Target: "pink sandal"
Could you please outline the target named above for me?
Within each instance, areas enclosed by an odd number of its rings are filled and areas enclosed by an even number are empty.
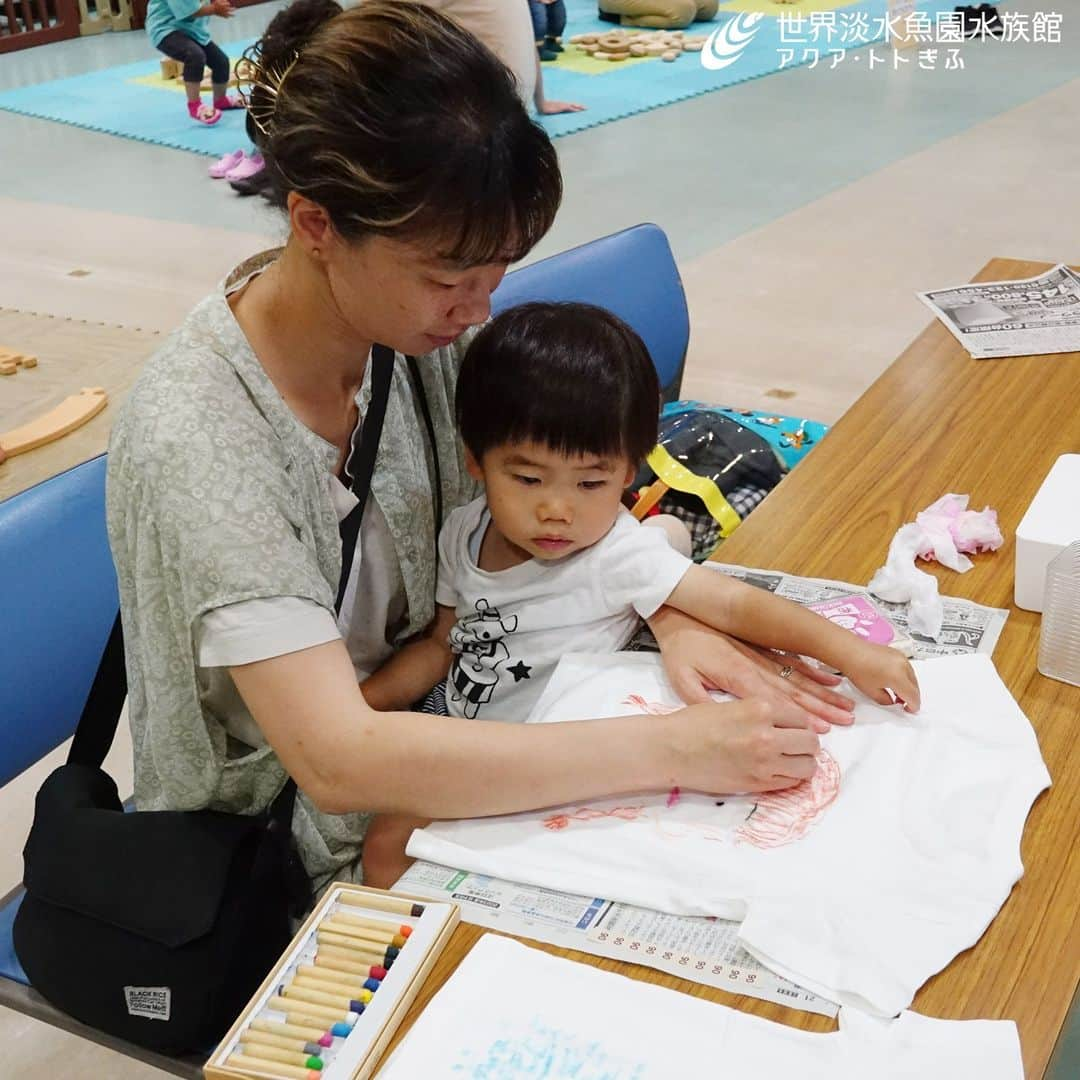
[[[201,103],[189,103],[189,114],[194,121],[209,126],[216,124],[221,118],[222,113],[218,108],[209,106]]]
[[[214,107],[221,111],[225,111],[243,109],[247,106],[240,98],[225,96],[214,100]]]

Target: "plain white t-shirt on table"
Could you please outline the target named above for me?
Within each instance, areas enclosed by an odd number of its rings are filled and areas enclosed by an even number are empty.
[[[609,532],[593,546],[555,560],[532,559],[503,571],[487,572],[477,566],[477,553],[491,516],[483,496],[449,514],[439,538],[439,570],[436,591],[437,604],[454,608],[458,619],[449,635],[454,657],[447,685],[447,705],[451,715],[524,722],[562,656],[572,651],[615,652],[627,644],[642,618],[649,618],[668,598],[693,562],[673,549],[663,529],[644,527],[622,508]]]
[[[720,1077],[819,1080],[953,1080],[962,1074],[984,1080],[1022,1080],[1023,1068],[1016,1026],[1012,1021],[946,1021],[907,1012],[888,1023],[844,1008],[839,1015],[839,1031],[822,1034],[805,1032],[673,990],[547,954],[515,941],[486,933],[432,1000],[380,1074],[386,1080],[457,1078],[461,1076],[623,1078],[627,1080],[713,1080]]]
[[[906,1008],[922,983],[980,938],[1021,876],[1020,843],[1028,809],[1049,781],[1034,732],[985,655],[916,661],[924,707],[914,716],[861,699],[851,727],[836,727],[822,737],[816,776],[792,789],[759,795],[635,794],[508,816],[435,823],[412,834],[407,853],[441,865],[565,892],[614,900],[675,914],[741,919],[740,944],[774,971],[826,998],[889,1017]],[[671,711],[680,704],[655,654],[623,653],[613,656],[566,656],[552,678],[533,718],[548,721]]]

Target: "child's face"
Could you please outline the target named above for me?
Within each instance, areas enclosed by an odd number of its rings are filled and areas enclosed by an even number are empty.
[[[488,451],[479,464],[467,453],[470,474],[483,483],[493,522],[506,541],[531,557],[547,560],[557,559],[595,544],[609,531],[618,514],[622,492],[636,471],[625,457],[567,456],[540,444],[528,442],[504,445]]]

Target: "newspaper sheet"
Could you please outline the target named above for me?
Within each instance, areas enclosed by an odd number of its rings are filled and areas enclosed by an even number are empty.
[[[1028,279],[970,284],[917,294],[975,359],[1080,351],[1080,276],[1063,263],[1044,273]]]
[[[805,605],[840,596],[859,595],[866,597],[903,633],[915,641],[914,658],[921,659],[971,653],[992,653],[1008,616],[1008,610],[982,606],[970,601],[943,596],[944,615],[941,633],[937,641],[913,632],[908,625],[906,604],[888,603],[874,596],[864,587],[831,580],[798,577],[778,571],[755,569],[713,562],[704,564],[751,584]]]
[[[395,889],[441,901],[450,899],[459,904],[464,922],[610,959],[640,964],[705,985],[828,1016],[836,1016],[838,1006],[767,970],[737,943],[738,923],[726,920],[672,916],[598,898],[571,895],[505,881],[418,861],[396,882]]]
[[[838,1006],[769,971],[738,944],[739,922],[664,914],[602,899],[568,894],[509,882],[419,861],[408,870],[395,887],[416,894],[459,903],[465,922],[591,954],[644,965],[702,984],[828,1016],[836,1016]],[[937,643],[908,630],[905,605],[888,604],[872,596],[872,601],[902,632],[914,639],[916,659],[979,652],[991,655],[1009,612],[945,596],[942,638]],[[806,605],[843,595],[870,595],[865,588],[838,581],[797,577],[778,571],[748,568],[711,562],[704,565]],[[650,648],[647,635],[639,635],[635,647]]]

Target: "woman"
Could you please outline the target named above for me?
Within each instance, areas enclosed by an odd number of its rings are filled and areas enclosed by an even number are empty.
[[[439,475],[444,513],[474,496],[452,429],[452,393],[459,360],[509,262],[522,257],[549,228],[560,200],[561,182],[552,144],[526,114],[507,69],[479,42],[439,13],[412,3],[370,2],[329,19],[302,48],[265,43],[250,108],[289,233],[284,249],[251,259],[199,305],[146,368],[117,421],[109,454],[108,527],[121,590],[138,808],[256,813],[269,805],[291,774],[299,789],[292,825],[298,849],[313,884],[359,876],[358,857],[369,811],[387,811],[441,818],[497,814],[630,790],[758,790],[794,784],[813,772],[818,718],[843,720],[849,703],[796,670],[785,682],[775,659],[740,654],[671,612],[656,617],[655,628],[682,694],[707,703],[702,681],[764,696],[760,701],[695,705],[671,715],[532,727],[371,710],[357,684],[433,616],[435,530],[432,475]],[[343,467],[371,394],[368,357],[374,342],[417,357],[423,398],[400,357],[395,365],[382,439],[339,620],[333,615],[342,555],[338,524],[354,504]],[[426,408],[436,446],[428,446]]]

